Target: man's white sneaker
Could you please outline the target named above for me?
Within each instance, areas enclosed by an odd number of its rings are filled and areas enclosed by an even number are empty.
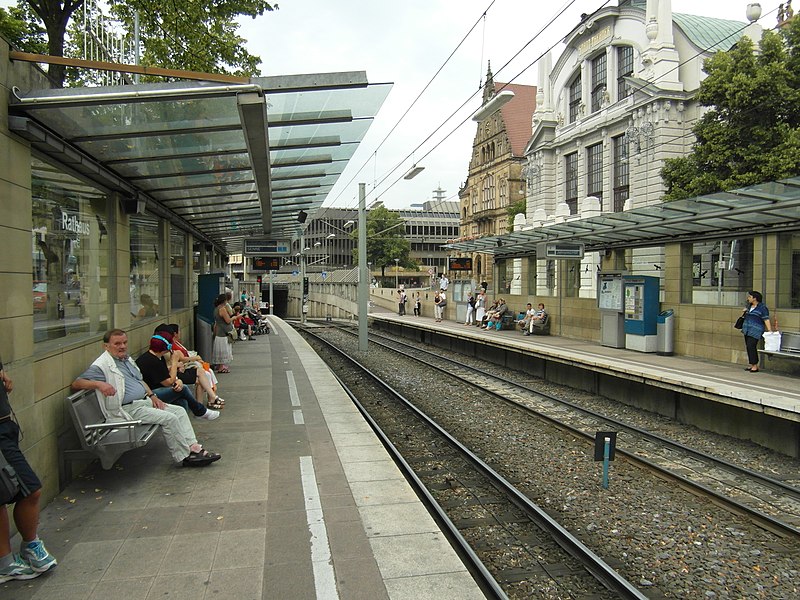
[[[208,409],[207,409],[206,413],[205,413],[198,418],[209,420],[213,420],[217,419],[220,415],[220,412],[216,410]]]

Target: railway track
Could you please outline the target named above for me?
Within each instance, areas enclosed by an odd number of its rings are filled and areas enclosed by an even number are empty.
[[[348,393],[370,399],[357,404],[402,468],[408,469],[408,477],[436,508],[440,520],[450,531],[451,538],[486,593],[496,596],[559,598],[643,598],[647,597],[508,481],[390,386],[351,357],[322,338],[306,331],[328,355],[326,359],[337,373],[348,373],[351,384],[367,386],[369,394]]]
[[[457,372],[461,379],[480,386],[487,392],[521,411],[544,419],[556,426],[593,442],[597,431],[618,430],[617,452],[654,473],[736,514],[744,516],[760,526],[787,539],[800,540],[800,488],[769,476],[734,464],[730,462],[552,395],[541,393],[529,385],[516,383],[442,355],[399,340],[370,332],[370,340],[381,347],[446,374]],[[351,335],[356,335],[348,328],[339,328]]]

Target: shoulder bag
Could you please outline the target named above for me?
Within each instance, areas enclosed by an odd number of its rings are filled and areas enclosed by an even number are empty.
[[[734,328],[740,330],[743,328],[744,319],[744,315],[743,315],[739,317],[738,318],[734,324]]]
[[[1,451],[0,454],[0,505],[3,505],[12,503],[20,491],[20,482],[15,470],[6,460]]]

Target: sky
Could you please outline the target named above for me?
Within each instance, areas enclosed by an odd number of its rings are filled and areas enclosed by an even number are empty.
[[[278,0],[279,9],[255,19],[242,19],[240,32],[250,52],[260,57],[263,76],[365,70],[370,83],[393,82],[393,88],[345,171],[323,205],[350,208],[357,206],[358,183],[366,183],[368,204],[380,199],[388,208],[405,208],[431,199],[436,188],[444,189],[446,199],[457,200],[458,188],[465,183],[476,125],[469,117],[481,104],[480,88],[490,60],[495,81],[537,85],[537,60],[552,45],[554,63],[562,48],[560,41],[579,21],[581,13],[590,13],[605,4],[615,5],[618,0],[556,0],[552,2],[521,0]],[[745,22],[746,0],[672,0],[673,11]],[[762,1],[762,26],[773,28],[779,0]],[[426,168],[410,182],[401,178],[415,163]],[[0,6],[8,6],[11,0],[0,0]],[[427,90],[411,105],[433,78]]]
[[[448,199],[457,200],[458,190],[466,180],[476,124],[469,117],[481,105],[480,87],[490,60],[495,81],[537,85],[538,74],[537,59],[554,43],[553,63],[561,51],[560,41],[579,21],[581,13],[590,13],[604,4],[604,0],[557,0],[550,2],[528,0],[406,0],[399,2],[374,0],[282,0],[278,11],[242,23],[242,35],[248,39],[248,50],[261,57],[263,75],[365,70],[370,82],[394,82],[394,87],[352,160],[323,205],[351,208],[357,205],[358,182],[367,183],[367,204],[379,199],[389,208],[404,208],[433,198],[432,190],[442,187]],[[746,0],[672,0],[672,11],[745,21]],[[463,44],[388,138],[389,132],[463,39]],[[773,27],[775,14],[765,14],[778,6],[777,0],[762,1],[762,25]],[[410,182],[401,178],[416,163],[426,169]],[[516,59],[511,59],[532,39]],[[444,122],[445,126],[425,141]]]

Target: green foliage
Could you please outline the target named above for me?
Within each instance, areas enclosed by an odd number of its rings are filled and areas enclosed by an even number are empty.
[[[278,7],[262,0],[179,0],[167,3],[155,0],[111,0],[112,14],[123,23],[127,31],[133,31],[134,13],[139,12],[140,35],[143,46],[142,64],[165,68],[249,76],[258,75],[261,59],[245,49],[246,40],[239,36],[237,19],[243,16],[254,18]]]
[[[153,0],[108,0],[111,14],[120,21],[128,36],[133,37],[134,14],[138,11],[142,50],[140,64],[164,68],[247,76],[258,75],[261,59],[245,49],[246,40],[238,35],[238,19],[243,16],[255,17],[278,8],[278,4],[271,4],[263,0],[175,0],[171,2],[161,2]],[[84,0],[25,0],[20,3],[27,5],[42,22],[47,33],[47,50],[42,52],[56,56],[77,55],[81,36],[79,26],[71,22],[74,12],[83,5]],[[65,66],[52,64],[49,69],[50,78],[61,87],[67,78]],[[71,43],[67,35],[68,30],[72,36]]]
[[[23,3],[18,6],[11,6],[7,11],[0,6],[0,36],[4,37],[11,44],[13,48],[20,51],[39,54],[47,52],[46,34],[45,30],[37,16],[32,12],[28,4]]]
[[[404,236],[404,220],[395,212],[390,211],[382,205],[370,210],[367,215],[367,261],[375,268],[380,267],[383,275],[386,267],[395,265],[395,258],[400,259],[399,265],[404,268],[417,268],[417,264],[410,259],[410,243]],[[358,247],[353,252],[354,264],[358,264]],[[350,235],[354,240],[358,241],[358,229]]]
[[[729,52],[719,52],[705,62],[704,69],[709,76],[701,83],[697,98],[701,105],[711,107],[693,128],[697,141],[690,156],[666,160],[661,173],[667,188],[666,201],[728,190],[800,174],[800,19],[795,18],[778,33],[765,31],[760,44],[760,50],[757,54],[749,38],[743,38]]]
[[[526,214],[526,200],[527,199],[523,198],[508,206],[507,210],[508,220],[508,230],[513,232],[514,228],[514,220],[517,214]]]

